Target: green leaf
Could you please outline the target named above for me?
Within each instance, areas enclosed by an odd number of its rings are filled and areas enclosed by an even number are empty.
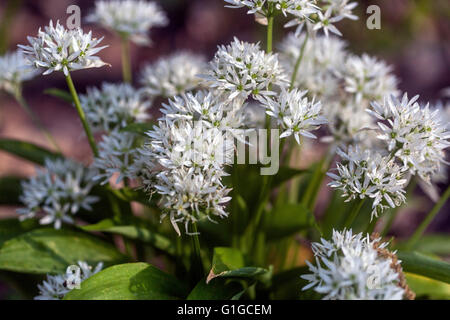
[[[0,249],[0,269],[18,272],[43,274],[48,273],[59,273],[64,272],[69,265],[76,264],[79,260],[87,262],[92,265],[102,261],[107,265],[125,262],[126,258],[111,245],[97,238],[84,233],[67,230],[58,230],[46,228],[31,231],[20,235],[5,242]]]
[[[302,291],[302,288],[309,283],[307,280],[301,278],[301,275],[307,274],[311,273],[307,266],[302,266],[280,272],[274,275],[272,280],[272,284],[270,288],[270,292],[272,293],[274,299],[279,300],[283,300],[302,299],[307,300],[320,299],[321,296],[313,290]]]
[[[215,247],[214,251],[212,267],[207,278],[207,283],[218,277],[225,278],[252,278],[259,279],[264,281],[266,276],[270,276],[270,272],[266,269],[258,267],[246,267],[244,256],[237,248]]]
[[[64,90],[59,89],[55,88],[52,88],[44,90],[44,94],[50,95],[60,99],[66,102],[71,104],[73,103],[73,99],[70,93]]]
[[[406,280],[408,285],[412,291],[416,294],[416,298],[437,299],[441,299],[450,300],[450,284],[430,279],[429,278],[409,273],[405,273]]]
[[[289,180],[299,175],[301,175],[309,172],[309,170],[292,168],[284,166],[280,167],[278,172],[274,177],[272,181],[272,187],[276,187]]]
[[[443,261],[431,258],[423,254],[416,252],[405,252],[399,251],[397,254],[398,258],[402,261],[401,264],[404,271],[417,274],[433,279],[447,283],[450,283],[450,263]]]
[[[450,255],[450,236],[445,234],[433,234],[429,235],[426,235],[422,237],[415,247],[415,251],[432,254],[444,256]],[[403,249],[406,243],[401,243],[397,245],[397,249]]]
[[[287,203],[275,208],[267,214],[265,222],[265,231],[268,239],[275,240],[290,236],[300,231],[316,225],[314,214],[302,204],[295,204]]]
[[[55,159],[62,158],[61,154],[54,153],[46,149],[31,143],[12,139],[2,138],[4,139],[0,139],[0,149],[16,156],[43,166],[46,158]]]
[[[206,279],[202,279],[195,287],[188,296],[186,300],[229,300],[234,298],[238,295],[243,291],[242,285],[236,282],[225,279],[216,278],[207,283]]]
[[[122,131],[135,133],[146,136],[146,133],[151,130],[154,128],[152,127],[156,124],[153,122],[147,122],[143,123],[134,123],[130,124],[120,130]]]
[[[26,220],[22,222],[17,219],[2,219],[0,222],[0,249],[4,242],[22,234],[37,228],[40,226],[37,220],[31,219]]]
[[[17,205],[21,204],[19,198],[22,192],[21,182],[24,180],[23,178],[10,176],[0,177],[0,205]]]
[[[170,239],[160,234],[153,230],[151,230],[149,226],[131,225],[117,225],[110,219],[105,219],[96,224],[86,226],[82,227],[83,230],[88,231],[97,231],[116,234],[119,234],[131,239],[136,239],[146,243],[150,244],[154,247],[171,255],[175,255],[175,246]]]
[[[188,292],[186,286],[181,282],[172,276],[146,263],[132,263],[128,264],[117,265],[106,269],[83,281],[79,290],[73,290],[65,296],[65,300],[157,300],[180,299],[185,298]]]

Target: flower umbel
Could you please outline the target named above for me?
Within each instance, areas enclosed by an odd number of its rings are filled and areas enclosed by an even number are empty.
[[[331,241],[323,239],[319,242],[311,245],[315,257],[316,265],[307,262],[312,273],[301,277],[310,282],[303,290],[311,288],[323,295],[323,299],[330,300],[400,300],[406,298],[406,291],[401,285],[401,268],[393,268],[393,262],[391,257],[379,253],[379,249],[387,248],[388,243],[380,243],[380,239],[371,240],[369,235],[365,236],[361,233],[353,235],[351,230],[345,230],[341,232],[334,230]]]
[[[95,55],[108,46],[97,47],[103,38],[97,39],[92,37],[92,31],[86,34],[79,28],[71,30],[65,29],[58,21],[54,27],[52,20],[43,30],[39,29],[37,37],[28,37],[29,45],[19,45],[26,57],[28,64],[38,69],[45,69],[44,75],[50,74],[54,71],[63,71],[67,77],[70,71],[84,69],[101,67],[108,64]]]
[[[30,80],[36,76],[37,72],[36,70],[33,70],[28,67],[27,62],[23,54],[20,50],[16,50],[18,51],[7,53],[0,57],[0,90],[4,90],[10,94],[16,94],[17,90],[20,90],[24,81]]]

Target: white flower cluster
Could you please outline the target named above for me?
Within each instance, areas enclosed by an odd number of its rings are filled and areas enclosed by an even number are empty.
[[[333,180],[329,186],[343,190],[343,197],[346,197],[348,201],[356,199],[364,199],[368,198],[373,199],[372,210],[372,217],[376,216],[388,207],[394,208],[403,204],[406,200],[404,188],[407,181],[404,177],[406,171],[396,164],[394,159],[387,156],[383,156],[378,152],[368,149],[362,150],[358,147],[349,146],[348,150],[346,153],[339,149],[337,152],[342,158],[341,162],[337,164],[338,175],[330,172],[328,174]]]
[[[226,92],[231,100],[239,96],[245,99],[251,95],[255,97],[274,94],[270,89],[271,85],[285,85],[287,81],[276,54],[266,53],[260,49],[259,44],[243,42],[235,38],[233,42],[226,46],[219,46],[214,58],[210,63],[210,68],[204,78],[211,87]]]
[[[274,16],[275,11],[279,11],[284,15],[292,19],[284,27],[298,26],[296,34],[300,34],[305,25],[310,34],[314,34],[319,30],[323,30],[326,36],[331,32],[341,36],[341,34],[334,24],[344,19],[356,20],[358,18],[351,11],[357,6],[356,2],[349,2],[349,0],[257,0],[224,0],[229,4],[225,7],[234,8],[239,8],[246,7],[250,10],[246,13],[264,17]]]
[[[32,70],[28,67],[27,62],[23,54],[20,50],[16,50],[18,51],[7,53],[0,57],[0,90],[3,90],[13,95],[19,90],[21,90],[22,84],[24,82],[30,80],[36,76],[37,72],[36,70]]]
[[[57,275],[47,275],[47,279],[42,282],[42,284],[38,284],[39,295],[33,298],[35,300],[62,300],[66,294],[72,290],[70,287],[76,283],[68,284],[67,274],[59,274]],[[79,278],[80,283],[85,280],[89,278],[93,275],[101,271],[103,267],[103,263],[98,263],[94,270],[86,262],[82,261],[78,261],[78,267],[80,268],[77,273],[78,274],[73,274],[74,278]]]
[[[144,89],[149,95],[154,96],[172,97],[178,95],[197,89],[200,85],[201,80],[198,75],[203,74],[207,66],[204,56],[194,54],[189,52],[178,52],[166,58],[161,58],[156,62],[145,67],[142,72],[140,82]]]
[[[382,99],[385,95],[397,94],[397,80],[395,76],[391,74],[392,70],[392,67],[387,65],[382,61],[377,60],[377,59],[364,53],[361,57],[357,56],[351,56],[347,59],[344,71],[345,86],[345,90],[350,93],[355,95],[355,103],[359,104],[362,100],[371,101]]]
[[[67,77],[70,71],[89,68],[94,68],[101,67],[107,64],[94,55],[108,46],[97,47],[103,38],[97,39],[92,37],[92,32],[84,33],[80,28],[69,30],[65,29],[58,21],[54,27],[52,20],[43,30],[39,29],[37,37],[28,37],[29,45],[18,45],[23,51],[27,59],[27,63],[39,69],[46,69],[44,75],[52,73],[54,71],[63,71]]]
[[[129,39],[138,44],[142,44],[146,45],[151,42],[147,34],[152,27],[162,27],[168,25],[168,20],[166,15],[156,3],[139,0],[114,0],[112,1],[96,1],[94,11],[87,17],[87,21],[96,23],[119,34],[121,36]]]
[[[77,163],[67,160],[50,160],[46,159],[44,170],[38,170],[37,175],[22,183],[22,193],[20,200],[27,207],[18,209],[18,213],[21,214],[20,219],[32,218],[38,215],[44,215],[40,220],[40,224],[53,224],[56,229],[60,228],[63,222],[68,223],[73,223],[73,215],[81,209],[88,210],[92,210],[91,205],[99,199],[95,196],[89,195],[94,183],[92,179],[96,174],[95,170],[88,169]]]
[[[281,45],[280,60],[285,70],[293,70],[304,43],[306,41],[299,70],[294,81],[294,87],[306,89],[310,97],[315,97],[325,106],[324,113],[329,122],[330,137],[323,138],[325,141],[334,142],[345,145],[352,144],[361,144],[368,148],[377,144],[375,137],[368,129],[375,126],[374,119],[366,111],[372,100],[377,99],[386,95],[397,94],[397,80],[391,72],[391,67],[380,61],[365,54],[360,57],[348,54],[345,42],[335,37],[318,36],[314,38],[307,38],[304,32],[297,37],[293,33],[287,36]]]
[[[151,107],[151,101],[144,94],[143,89],[134,89],[131,85],[124,83],[117,84],[107,83],[103,83],[100,89],[95,87],[87,89],[86,95],[80,95],[80,103],[85,112],[87,119],[94,131],[99,131],[110,132],[124,127],[130,124],[144,122],[149,119],[148,109]]]
[[[301,277],[310,282],[303,290],[311,288],[323,295],[323,299],[336,300],[400,300],[405,298],[405,290],[401,285],[401,269],[398,262],[397,268],[392,267],[393,259],[380,254],[379,249],[384,249],[388,243],[379,243],[381,239],[371,240],[368,235],[364,237],[362,233],[353,235],[351,230],[340,232],[334,230],[331,241],[321,239],[321,243],[313,243],[312,248],[316,262],[315,266],[308,262],[307,263],[312,274],[305,275]]]
[[[113,175],[117,173],[119,174],[115,182],[117,184],[129,177],[131,174],[130,168],[132,167],[134,158],[136,154],[137,135],[130,132],[113,131],[108,135],[103,135],[103,139],[99,144],[99,155],[94,159],[93,168],[98,170],[99,174],[94,177],[94,180],[99,180],[102,184],[106,184]]]
[[[141,156],[136,162],[136,171],[135,176],[142,179],[145,189],[154,191],[162,196],[161,202],[165,212],[164,216],[168,215],[176,232],[180,234],[178,223],[184,224],[189,235],[189,223],[195,222],[203,218],[226,217],[225,204],[231,199],[227,195],[229,191],[222,183],[222,177],[226,175],[223,167],[234,159],[234,140],[229,138],[234,130],[220,118],[225,118],[236,109],[210,93],[199,92],[195,95],[189,94],[173,98],[163,110],[164,116],[154,128],[148,132],[149,142],[140,150]],[[142,167],[146,172],[140,172]]]
[[[276,119],[278,123],[285,131],[280,135],[280,139],[294,135],[295,138],[298,144],[300,144],[300,136],[316,139],[316,136],[310,132],[316,130],[323,124],[327,124],[327,119],[321,115],[321,103],[314,100],[309,100],[306,96],[306,91],[300,91],[296,89],[288,91],[283,88],[281,92],[274,100],[272,97],[264,97],[259,99],[263,106],[265,106],[267,110],[267,114]]]
[[[417,103],[418,95],[409,100],[406,93],[400,100],[392,96],[386,97],[381,105],[376,102],[372,103],[372,109],[367,111],[377,119],[380,130],[378,138],[384,142],[388,151],[400,162],[405,169],[409,169],[410,173],[419,175],[424,181],[429,182],[432,177],[438,172],[442,163],[448,164],[445,160],[445,149],[450,146],[449,138],[448,123],[443,122],[438,110],[431,110],[428,104],[423,108]]]

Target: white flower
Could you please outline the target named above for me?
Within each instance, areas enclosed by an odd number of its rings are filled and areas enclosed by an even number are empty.
[[[277,120],[278,124],[285,130],[279,137],[282,138],[294,135],[296,140],[300,145],[300,136],[304,136],[310,138],[315,138],[317,137],[310,132],[316,130],[323,124],[327,123],[326,118],[321,115],[321,103],[314,100],[310,101],[306,96],[306,91],[300,91],[296,89],[288,91],[283,88],[282,89],[281,93],[274,99],[270,97],[260,98],[259,100],[263,106],[267,109],[266,113]]]
[[[310,282],[303,290],[311,288],[323,295],[323,299],[330,300],[400,300],[406,297],[406,291],[402,284],[402,276],[400,262],[393,260],[394,254],[386,255],[382,254],[388,243],[380,243],[380,239],[371,240],[368,235],[364,237],[361,233],[353,235],[351,230],[340,232],[333,230],[332,240],[328,241],[322,238],[320,242],[311,244],[315,258],[316,264],[307,263],[312,274],[305,275],[301,277]]]
[[[201,120],[205,126],[211,128],[216,128],[224,132],[235,133],[235,129],[241,128],[244,123],[243,101],[239,99],[235,99],[230,101],[212,91],[198,91],[195,95],[191,93],[184,94],[180,96],[176,96],[167,103],[163,103],[161,110],[167,120],[183,119],[191,121]]]
[[[181,234],[177,223],[183,223],[188,233],[188,224],[204,218],[227,217],[224,207],[230,199],[227,195],[229,191],[222,185],[221,178],[225,175],[224,166],[232,161],[234,154],[234,140],[228,139],[228,135],[217,128],[208,126],[202,121],[193,121],[189,119],[175,118],[167,115],[148,133],[149,141],[140,151],[142,156],[138,162],[135,176],[141,178],[145,189],[152,192],[156,192],[162,196],[161,201],[165,213],[162,217],[169,216],[172,224],[177,233]],[[138,173],[139,167],[144,169],[143,173]]]
[[[337,75],[344,65],[347,56],[346,45],[348,44],[339,38],[335,37],[316,36],[315,38],[309,38],[306,43],[301,62],[294,84],[298,88],[307,89],[309,94],[316,96],[323,102],[323,98],[335,98],[340,89],[340,80]],[[282,42],[280,46],[280,60],[284,69],[288,71],[290,79],[300,54],[301,48],[306,38],[305,32],[297,36],[291,32]]]
[[[94,184],[92,180],[95,172],[69,160],[45,160],[45,170],[38,170],[37,175],[22,183],[22,193],[20,200],[27,207],[19,209],[20,219],[31,218],[41,214],[44,216],[40,220],[40,224],[49,224],[53,223],[56,230],[61,227],[62,222],[73,223],[72,215],[76,213],[81,209],[88,210],[92,210],[91,204],[97,202],[98,198],[89,194]]]
[[[211,87],[226,92],[229,96],[230,100],[238,96],[245,98],[252,94],[255,97],[273,94],[270,90],[270,85],[284,85],[288,82],[278,61],[277,55],[260,50],[259,44],[253,44],[239,41],[236,37],[232,43],[226,46],[219,46],[218,50],[210,64],[210,69],[204,77],[209,83]]]
[[[103,38],[97,39],[92,37],[92,31],[86,34],[79,28],[71,30],[65,29],[58,21],[54,27],[52,20],[48,26],[46,26],[43,31],[39,29],[37,37],[28,37],[29,46],[18,45],[23,51],[27,59],[28,64],[40,69],[46,69],[44,75],[52,73],[54,71],[63,71],[66,77],[70,71],[89,68],[94,68],[101,67],[107,64],[94,55],[108,46],[97,47]]]
[[[230,4],[225,6],[225,7],[232,8],[239,8],[246,7],[249,9],[247,13],[250,14],[254,14],[256,13],[261,14],[265,14],[264,10],[264,6],[267,0],[226,0],[224,1]]]
[[[134,89],[131,85],[123,83],[119,84],[103,83],[101,89],[95,88],[88,88],[86,95],[80,95],[80,101],[86,115],[87,119],[94,131],[103,131],[110,132],[116,129],[125,127],[130,124],[144,122],[149,119],[148,109],[151,107],[151,101],[144,95],[142,90]]]
[[[94,177],[94,180],[101,180],[102,184],[108,183],[109,180],[114,174],[119,173],[115,183],[119,183],[126,178],[130,176],[129,170],[133,162],[134,156],[137,152],[136,141],[136,134],[127,132],[113,131],[108,135],[104,135],[102,140],[99,144],[99,155],[94,159],[93,168],[97,169],[99,173],[98,175]]]
[[[392,73],[392,67],[388,66],[382,61],[377,60],[377,59],[364,53],[361,57],[357,56],[350,56],[346,62],[344,79],[345,77],[345,90],[350,93],[355,95],[356,99],[356,103],[361,103],[362,98],[370,101],[382,99],[385,95],[395,95],[398,93],[397,88],[397,79]]]
[[[346,153],[339,149],[338,152],[342,159],[340,163],[337,163],[337,174],[329,172],[328,174],[333,180],[329,186],[343,190],[343,197],[346,197],[348,201],[355,199],[373,199],[372,208],[372,217],[376,216],[388,207],[394,208],[406,202],[404,187],[407,181],[404,177],[404,170],[396,164],[394,160],[388,156],[382,156],[379,151],[366,150],[362,150],[358,147],[349,146],[348,150]]]
[[[200,85],[201,79],[197,76],[205,72],[207,65],[203,56],[187,52],[178,52],[166,58],[162,58],[153,64],[146,66],[142,72],[140,82],[146,92],[151,95],[167,97],[170,97],[191,91],[198,88]]]
[[[162,27],[168,25],[168,20],[166,15],[156,3],[139,0],[115,0],[111,1],[95,1],[95,10],[87,17],[87,21],[97,23],[108,29],[112,30],[122,36],[131,39],[134,43],[147,45],[151,42],[147,35],[151,28],[156,27]]]
[[[0,89],[14,95],[17,91],[21,89],[23,82],[30,80],[36,76],[37,72],[36,70],[32,70],[27,66],[27,62],[23,54],[20,50],[16,50],[18,51],[7,53],[0,57]]]
[[[57,275],[47,275],[47,279],[43,281],[43,283],[38,285],[39,295],[33,298],[35,300],[62,300],[67,293],[71,291],[69,288],[67,281],[68,279],[67,274],[61,274]],[[85,280],[95,274],[101,271],[103,267],[103,263],[98,263],[94,270],[86,262],[82,261],[78,261],[78,266],[80,269],[79,273],[80,281],[81,282]]]
[[[409,170],[412,174],[417,174],[427,182],[430,182],[431,177],[439,171],[441,163],[448,164],[445,160],[445,149],[450,146],[449,138],[448,123],[443,123],[438,110],[431,110],[428,104],[423,108],[417,103],[418,95],[409,100],[406,93],[401,100],[391,96],[385,98],[382,106],[376,102],[372,103],[372,109],[367,111],[377,119],[380,131],[378,138],[384,142],[388,151],[400,161],[404,168]]]

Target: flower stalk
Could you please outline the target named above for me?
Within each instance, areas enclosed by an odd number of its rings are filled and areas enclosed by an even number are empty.
[[[127,37],[122,37],[121,40],[121,51],[122,67],[123,81],[127,83],[131,83],[132,81],[131,61],[130,54],[130,43]]]
[[[72,80],[70,73],[68,73],[66,77],[66,81],[70,92],[74,101],[77,111],[87,137],[91,148],[95,157],[99,156],[98,155],[98,150],[92,133],[89,125],[86,119],[86,117],[81,105],[78,95]]]

